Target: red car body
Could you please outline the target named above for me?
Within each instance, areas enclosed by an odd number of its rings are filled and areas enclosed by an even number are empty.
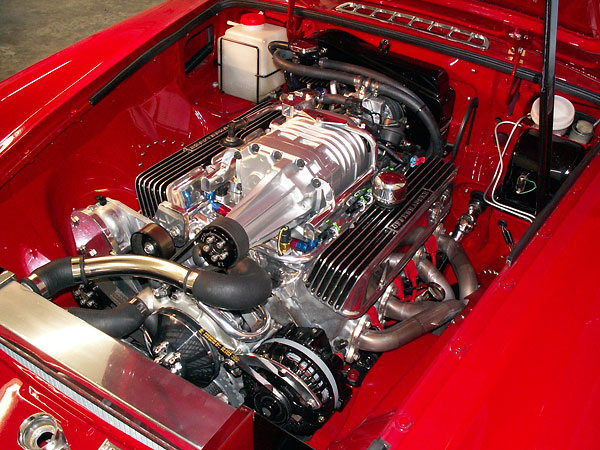
[[[600,288],[596,282],[599,247],[596,233],[600,226],[600,161],[595,151],[590,149],[585,166],[534,232],[527,234],[528,223],[489,207],[479,219],[478,227],[463,243],[480,277],[481,289],[474,294],[465,312],[440,336],[429,334],[381,357],[348,404],[307,442],[316,449],[363,449],[380,440],[395,448],[595,448],[600,440]],[[285,21],[286,2],[184,1],[169,1],[71,46],[0,83],[0,264],[20,277],[52,259],[77,253],[69,233],[70,211],[91,203],[96,195],[107,194],[137,209],[133,180],[140,171],[238,115],[251,105],[246,101],[222,95],[215,84],[216,67],[208,63],[186,76],[182,63],[200,45],[191,39],[207,24],[212,24],[218,37],[243,12],[264,11],[269,21]],[[470,191],[488,185],[497,152],[492,138],[495,118],[517,118],[527,112],[538,92],[543,29],[543,5],[538,2],[505,2],[502,6],[483,2],[379,2],[383,6],[486,33],[491,41],[487,52],[428,36],[421,44],[409,38],[420,35],[412,30],[401,30],[407,38],[390,37],[391,26],[366,18],[349,18],[333,10],[341,1],[297,1],[296,12],[302,18],[300,29],[305,36],[318,29],[342,28],[376,45],[386,35],[393,51],[439,65],[447,70],[456,98],[448,140],[453,141],[470,98],[477,95],[480,105],[470,143],[459,155],[453,207],[445,223],[450,230],[467,205]],[[19,426],[32,412],[45,411],[59,419],[72,449],[98,449],[106,439],[121,449],[147,448],[134,437],[99,418],[8,355],[0,351],[0,427],[5,448],[16,448]],[[560,4],[557,55],[557,91],[594,118],[600,117],[599,2],[565,2]],[[209,448],[257,448],[252,410],[209,401],[196,418],[198,443]],[[496,223],[505,218],[516,240],[525,244],[519,257],[507,262],[509,250]],[[173,435],[142,415],[138,422],[179,448],[195,448],[190,442]],[[505,102],[515,78],[521,82],[511,117]],[[54,363],[23,342],[19,343],[50,365]],[[0,324],[0,337],[19,341]],[[517,48],[525,49],[519,60],[513,59]],[[73,301],[66,295],[58,301],[66,305]],[[77,373],[63,372],[76,379]]]

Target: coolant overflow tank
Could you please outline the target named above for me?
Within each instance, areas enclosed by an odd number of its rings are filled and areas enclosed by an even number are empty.
[[[263,99],[267,94],[282,85],[284,81],[284,76],[273,64],[271,55],[268,49],[268,44],[273,41],[287,41],[286,28],[266,23],[263,14],[243,14],[241,22],[228,29],[218,42],[219,74],[219,83],[222,91],[227,94],[242,98],[256,103]]]

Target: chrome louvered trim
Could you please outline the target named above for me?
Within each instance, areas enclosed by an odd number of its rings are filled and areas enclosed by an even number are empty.
[[[489,41],[487,37],[481,34],[459,28],[454,26],[423,18],[410,14],[400,12],[352,2],[346,2],[336,7],[335,11],[371,19],[401,27],[407,28],[454,42],[483,50],[489,49]]]

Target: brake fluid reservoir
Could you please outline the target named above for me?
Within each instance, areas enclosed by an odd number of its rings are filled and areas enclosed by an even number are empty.
[[[265,17],[260,14],[244,14],[241,19],[241,23],[229,28],[219,40],[219,82],[222,92],[254,102],[262,100],[268,93],[281,86],[284,81],[283,74],[277,70],[272,61],[272,57],[268,49],[268,44],[273,41],[287,41],[286,28],[265,23]]]

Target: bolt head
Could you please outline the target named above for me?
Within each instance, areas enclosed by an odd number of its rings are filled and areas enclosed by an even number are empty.
[[[260,149],[260,145],[255,143],[250,146],[250,151],[253,153],[258,153],[258,152]]]
[[[312,186],[316,188],[319,188],[321,185],[321,181],[319,179],[315,178],[311,181]]]
[[[145,253],[151,255],[155,253],[156,249],[156,245],[152,242],[149,241],[144,244],[143,249]]]

